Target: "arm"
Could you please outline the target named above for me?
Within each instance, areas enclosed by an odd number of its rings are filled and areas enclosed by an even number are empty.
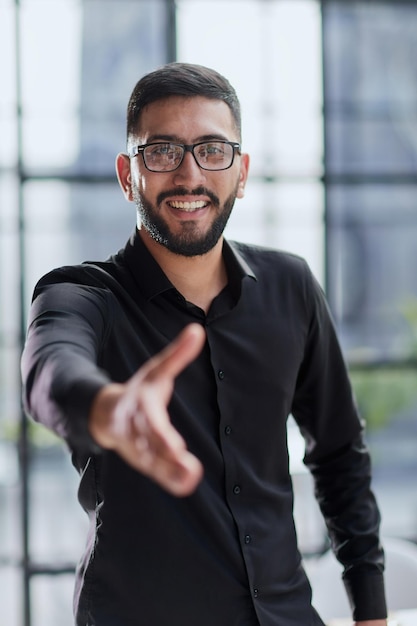
[[[66,441],[72,449],[84,453],[98,452],[99,448],[92,438],[87,425],[88,414],[92,401],[101,388],[110,382],[109,376],[97,366],[101,347],[106,339],[107,327],[111,322],[111,315],[101,291],[75,284],[51,281],[56,279],[54,274],[52,279],[46,278],[37,286],[30,312],[27,335],[21,362],[23,389],[23,402],[26,412],[36,421],[42,424]]]
[[[198,353],[204,344],[205,333],[198,324],[184,330],[179,339],[161,353],[151,359],[126,383],[113,383],[106,372],[98,367],[99,355],[106,342],[113,315],[105,290],[56,281],[55,273],[53,279],[47,278],[36,290],[31,311],[27,338],[22,358],[23,400],[28,414],[63,438],[73,450],[88,454],[101,452],[103,448],[113,449],[135,468],[146,474],[176,495],[185,495],[196,487],[202,475],[201,463],[187,451],[183,440],[170,424],[167,409],[176,376]]]
[[[386,611],[383,574],[384,566],[384,555],[379,539],[380,514],[371,487],[371,462],[369,452],[365,444],[363,424],[357,412],[345,364],[324,295],[313,278],[306,288],[306,305],[310,320],[303,362],[300,369],[293,407],[293,414],[306,441],[305,462],[313,475],[315,486],[315,493],[328,529],[333,550],[337,558],[344,566],[343,579],[352,609],[353,619],[361,626],[386,624]]]
[[[355,620],[359,623],[373,617],[385,620],[386,614],[383,573],[384,567],[384,557],[379,538],[380,514],[371,487],[371,467],[369,453],[360,435],[333,454],[309,464],[315,483],[316,496],[328,528],[331,544],[336,557],[344,565],[343,580]]]
[[[89,419],[89,428],[94,439],[104,448],[112,449],[134,468],[150,477],[174,495],[185,496],[194,491],[202,476],[202,465],[186,448],[184,440],[171,424],[167,410],[167,406],[172,393],[175,377],[198,355],[204,344],[205,334],[201,326],[194,324],[185,328],[178,338],[160,353],[151,359],[125,384],[108,384],[98,393],[91,408]]]

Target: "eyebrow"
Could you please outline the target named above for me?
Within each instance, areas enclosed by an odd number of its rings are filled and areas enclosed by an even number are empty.
[[[184,144],[183,140],[179,137],[175,135],[161,134],[156,134],[149,136],[146,143],[162,142],[166,142]],[[207,134],[196,138],[192,143],[198,143],[208,141],[214,141],[218,140],[223,141],[228,141],[229,139],[225,136],[221,134],[216,134]]]

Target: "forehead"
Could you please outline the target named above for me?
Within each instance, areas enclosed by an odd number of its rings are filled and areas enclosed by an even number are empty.
[[[237,140],[237,130],[232,113],[228,105],[221,100],[197,96],[189,97],[171,96],[146,105],[142,111],[138,121],[137,135],[144,143],[155,137],[177,138],[185,142],[195,141],[199,139],[212,136],[226,139]]]

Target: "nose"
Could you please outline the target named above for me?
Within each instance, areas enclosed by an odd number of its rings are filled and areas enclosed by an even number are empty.
[[[174,182],[180,185],[184,185],[186,181],[191,185],[200,184],[205,178],[205,172],[197,163],[191,150],[186,150],[180,166],[173,172],[174,176]]]

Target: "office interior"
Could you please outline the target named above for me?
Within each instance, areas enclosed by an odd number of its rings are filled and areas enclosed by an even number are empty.
[[[352,379],[353,388],[365,423],[374,466],[373,486],[381,506],[383,535],[417,543],[417,162],[417,1],[291,0],[0,0],[0,403],[0,623],[10,626],[71,626],[73,572],[85,540],[87,520],[77,501],[77,476],[64,443],[26,417],[21,405],[20,359],[32,291],[37,280],[53,267],[106,257],[123,246],[135,226],[135,212],[119,191],[114,168],[115,155],[125,149],[125,109],[132,87],[143,74],[168,61],[186,61],[214,67],[230,79],[242,102],[243,150],[251,154],[251,171],[245,198],[237,201],[225,234],[229,238],[287,250],[305,257],[326,293]],[[290,416],[288,432],[295,497],[296,523],[302,555],[308,563],[328,549],[328,540],[312,494],[311,480],[303,465],[303,441]]]

